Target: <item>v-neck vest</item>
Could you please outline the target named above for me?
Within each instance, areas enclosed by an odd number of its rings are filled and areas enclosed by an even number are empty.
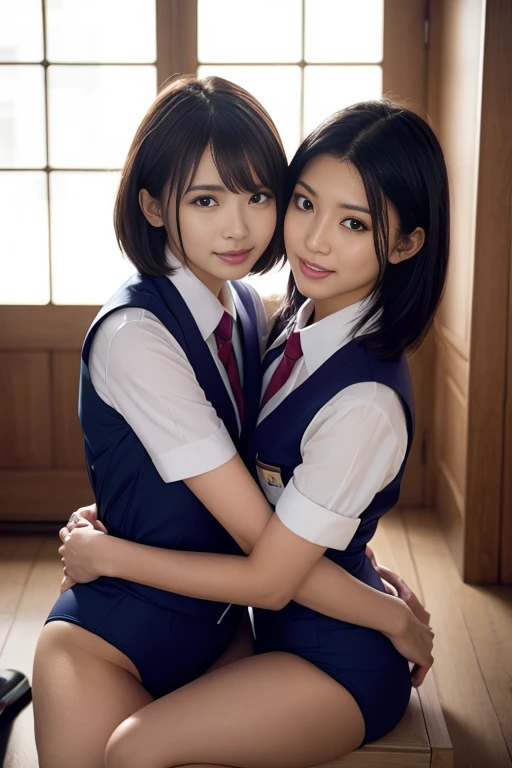
[[[130,306],[144,309],[155,315],[182,347],[206,396],[225,425],[238,450],[242,451],[257,421],[261,383],[260,352],[256,312],[248,289],[238,281],[232,284],[243,351],[245,413],[240,436],[233,404],[220,373],[189,309],[178,290],[167,277],[152,277],[136,275],[123,285],[96,317],[86,337],[82,350],[79,413],[84,439],[86,462],[90,480],[98,506],[99,517],[112,535],[140,543],[172,549],[230,554],[243,554],[235,541],[182,481],[164,483],[143,445],[124,417],[100,398],[91,382],[88,366],[91,344],[102,321],[113,312]],[[195,615],[217,617],[221,615],[226,606],[220,603],[187,597],[123,580],[104,579],[115,583],[127,592],[160,605]]]
[[[368,507],[360,516],[360,524],[352,540],[344,551],[328,549],[325,555],[357,577],[366,581],[373,580],[365,556],[365,546],[374,535],[379,518],[396,504],[399,497],[400,485],[414,434],[414,407],[411,381],[405,354],[392,361],[378,358],[364,347],[363,336],[349,342],[337,351],[258,424],[247,449],[247,459],[249,467],[257,480],[256,459],[280,469],[284,486],[292,479],[295,468],[303,461],[300,448],[303,435],[315,416],[337,393],[354,384],[366,382],[375,382],[388,386],[396,392],[402,404],[407,424],[408,444],[406,455],[397,476],[381,491],[377,493]],[[264,362],[264,368],[269,366],[283,350],[282,346],[267,353]]]

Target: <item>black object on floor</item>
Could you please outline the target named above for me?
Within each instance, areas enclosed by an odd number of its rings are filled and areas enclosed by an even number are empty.
[[[30,689],[30,684],[26,676],[20,672],[15,670],[0,670],[0,715],[2,715],[6,709],[14,704],[22,698]]]

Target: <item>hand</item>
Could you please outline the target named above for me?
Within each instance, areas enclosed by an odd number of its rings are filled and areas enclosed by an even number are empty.
[[[60,530],[59,535],[63,543],[59,550],[64,566],[64,574],[76,583],[86,583],[94,580],[102,575],[97,559],[98,548],[105,536],[103,532],[94,529],[93,525],[85,520],[78,524],[70,533],[66,526]],[[61,592],[66,590],[61,585]]]
[[[378,566],[376,569],[379,576],[393,587],[396,591],[398,597],[404,601],[419,621],[427,626],[430,624],[430,614],[422,604],[414,592],[410,588],[402,578],[384,566]]]
[[[419,621],[428,626],[430,622],[430,614],[424,607],[416,595],[402,578],[388,568],[379,564],[378,563],[371,548],[367,544],[366,551],[366,555],[369,559],[383,582],[386,592],[396,596],[403,600]]]
[[[70,532],[76,527],[82,524],[84,521],[92,524],[95,529],[101,531],[106,534],[108,532],[103,523],[97,519],[98,512],[96,503],[80,508],[72,513],[66,525],[68,532]],[[60,587],[60,593],[62,594],[70,588],[76,583],[65,572]]]
[[[405,631],[395,634],[386,634],[398,652],[414,664],[411,674],[411,679],[413,687],[419,687],[423,682],[429,669],[432,665],[434,660],[432,655],[434,634],[431,628],[416,617],[410,608],[407,608],[407,622]]]
[[[95,529],[101,531],[106,534],[108,531],[102,522],[98,520],[98,511],[96,503],[80,508],[72,513],[66,525],[69,532],[70,532],[80,523],[84,521],[90,522]]]

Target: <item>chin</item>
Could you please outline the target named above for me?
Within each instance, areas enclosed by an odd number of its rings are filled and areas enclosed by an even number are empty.
[[[302,273],[298,274],[294,273],[295,282],[300,293],[309,299],[323,299],[330,298],[340,292],[328,287],[324,284],[324,281],[317,281],[309,280],[302,275]]]

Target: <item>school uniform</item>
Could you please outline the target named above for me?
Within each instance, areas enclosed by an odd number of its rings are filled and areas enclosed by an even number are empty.
[[[314,304],[309,300],[300,309],[295,322],[289,325],[267,351],[263,364],[263,400],[258,424],[248,447],[247,459],[281,522],[300,537],[328,548],[325,555],[368,585],[383,591],[383,584],[365,554],[365,547],[374,534],[379,518],[398,501],[400,484],[414,432],[414,410],[411,384],[405,355],[394,361],[385,361],[366,350],[362,342],[363,329],[355,339],[352,333],[366,305],[362,301],[308,326]],[[329,618],[292,601],[281,612],[253,609],[257,652],[286,651],[306,658],[346,687],[360,705],[366,727],[365,742],[375,740],[387,733],[400,721],[408,704],[411,688],[408,662],[382,633]],[[284,384],[279,385],[279,376],[288,365]]]
[[[220,467],[243,448],[256,423],[261,385],[260,366],[261,344],[265,337],[266,322],[262,303],[254,290],[238,282],[225,285],[223,297],[228,315],[219,301],[190,270],[167,251],[167,259],[176,272],[168,277],[133,276],[102,309],[86,335],[82,352],[79,412],[84,437],[86,462],[99,513],[110,534],[144,544],[179,550],[242,555],[236,542],[186,486],[183,480]],[[201,675],[229,645],[245,608],[192,598],[123,580],[102,577],[94,582],[74,586],[58,599],[47,620],[68,620],[96,634],[124,652],[138,668],[144,687],[157,698]],[[221,333],[227,329],[232,331],[232,340]]]

